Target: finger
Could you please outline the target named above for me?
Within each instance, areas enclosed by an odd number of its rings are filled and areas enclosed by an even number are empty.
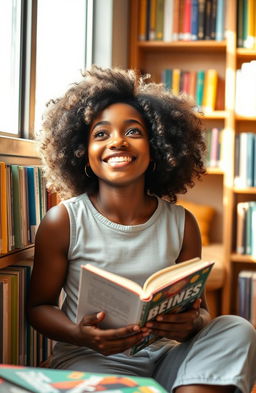
[[[81,321],[80,323],[83,325],[92,326],[94,326],[101,322],[105,317],[105,313],[104,312],[100,312],[98,313],[97,313],[89,315],[85,315]]]

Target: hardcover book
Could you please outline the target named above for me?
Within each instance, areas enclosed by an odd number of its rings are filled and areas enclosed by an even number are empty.
[[[33,368],[20,366],[0,365],[0,392],[29,392],[40,393],[44,392],[53,393],[82,393],[91,392],[132,393],[166,393],[165,389],[153,379],[140,377],[116,375],[104,374],[96,374],[85,372],[66,370],[61,370],[41,368]],[[1,390],[2,386],[5,390]]]
[[[185,262],[168,267],[155,273],[148,278],[142,287],[135,282],[126,278],[104,270],[90,264],[81,266],[77,318],[78,323],[85,314],[90,314],[104,311],[106,315],[100,326],[103,328],[117,328],[125,326],[129,324],[138,324],[143,327],[147,321],[154,320],[157,315],[169,312],[177,313],[189,308],[194,301],[201,296],[206,281],[214,262],[205,261],[195,258]],[[132,355],[156,340],[156,337],[151,335],[145,338],[143,342],[126,351],[127,355]]]

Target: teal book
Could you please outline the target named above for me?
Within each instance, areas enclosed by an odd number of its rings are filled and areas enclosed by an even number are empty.
[[[81,266],[77,313],[77,322],[80,322],[84,315],[103,311],[107,314],[100,325],[103,329],[114,328],[118,328],[132,324],[137,324],[143,327],[146,322],[153,320],[160,314],[169,313],[178,313],[190,308],[192,303],[201,296],[203,290],[208,276],[214,263],[211,261],[204,261],[198,258],[195,258],[188,261],[170,266],[156,272],[147,279],[143,286],[129,279],[107,271],[90,264]],[[158,339],[152,335],[145,338],[143,342],[126,351],[126,355],[133,355],[146,346]]]
[[[254,175],[253,170],[254,172],[254,155],[255,157],[254,150],[254,134],[249,132],[247,134],[246,132],[247,144],[246,168],[246,177],[247,175],[246,183],[247,187],[252,187],[254,183]]]
[[[215,40],[217,41],[221,41],[225,39],[225,0],[219,0],[217,1],[216,18],[216,33]]]
[[[8,387],[10,383],[14,387],[22,389],[26,392],[40,393],[44,392],[53,393],[87,393],[95,392],[128,393],[167,393],[165,389],[153,379],[140,377],[105,374],[92,373],[77,371],[27,367],[6,365],[0,365],[0,388],[1,389],[1,383]],[[6,392],[11,392],[11,390],[1,390]],[[23,392],[23,390],[17,390],[17,393]]]
[[[22,231],[21,226],[22,225],[21,218],[21,202],[19,174],[19,169],[18,165],[11,165],[12,183],[12,190],[13,188],[12,197],[13,216],[14,224],[14,247],[17,248],[22,248],[23,246],[21,231]]]
[[[195,98],[196,104],[200,107],[202,106],[203,102],[204,85],[205,77],[205,71],[201,70],[197,72],[196,87],[196,91]]]
[[[172,70],[170,69],[164,69],[163,72],[163,82],[165,87],[167,91],[171,90],[172,84]]]

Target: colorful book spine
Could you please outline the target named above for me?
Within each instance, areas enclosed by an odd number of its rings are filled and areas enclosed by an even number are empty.
[[[156,7],[156,34],[155,39],[158,40],[163,40],[164,26],[164,0],[157,0]]]
[[[207,112],[211,112],[214,111],[216,103],[217,87],[218,78],[217,71],[214,69],[210,69],[206,71],[205,76],[204,86],[203,99],[202,105],[204,110]]]
[[[173,0],[165,0],[164,9],[164,27],[163,40],[167,42],[172,41],[173,39],[173,7],[174,5]]]
[[[195,98],[196,104],[200,107],[202,107],[203,101],[204,85],[205,75],[205,71],[201,70],[197,72],[196,89],[196,93]]]
[[[191,28],[190,26],[191,34],[191,40],[197,40],[198,38],[198,0],[192,0],[191,7]]]

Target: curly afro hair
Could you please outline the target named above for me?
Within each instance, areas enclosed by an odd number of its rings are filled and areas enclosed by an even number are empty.
[[[97,191],[98,185],[98,178],[92,173],[90,177],[86,176],[84,169],[88,161],[87,149],[90,124],[99,113],[111,104],[120,102],[129,104],[139,111],[144,118],[148,131],[151,155],[154,165],[149,165],[145,175],[145,184],[146,190],[149,194],[167,198],[171,202],[175,202],[177,194],[186,192],[188,187],[193,187],[195,178],[200,178],[205,171],[203,159],[205,148],[201,122],[194,109],[193,103],[183,96],[175,96],[165,90],[162,84],[146,83],[147,76],[138,78],[133,70],[126,71],[118,69],[104,69],[94,66],[83,74],[83,78],[81,82],[73,84],[63,97],[50,101],[43,120],[42,129],[38,137],[45,175],[50,189],[55,190],[64,198],[78,195],[85,192],[89,194]]]

